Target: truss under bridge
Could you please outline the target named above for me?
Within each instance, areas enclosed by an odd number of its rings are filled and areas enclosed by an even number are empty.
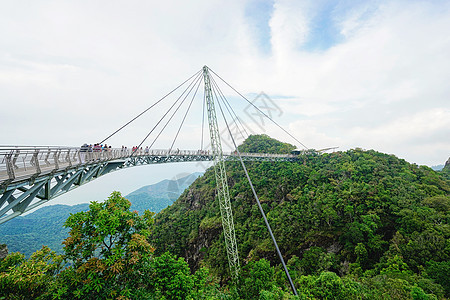
[[[70,147],[0,147],[0,224],[5,222],[44,203],[81,185],[108,173],[130,167],[153,164],[202,161],[214,161],[213,155],[207,150],[139,150],[133,153],[130,149],[114,148],[99,151]],[[286,154],[241,153],[243,159],[251,161],[295,161],[296,155]],[[223,154],[226,161],[231,161],[239,159],[235,152],[228,152]]]

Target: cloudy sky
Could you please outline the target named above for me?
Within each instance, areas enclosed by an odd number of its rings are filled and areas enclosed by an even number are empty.
[[[358,147],[391,153],[412,163],[431,165],[443,164],[450,156],[450,1],[255,1],[136,1],[20,1],[1,1],[0,24],[0,145],[78,145],[99,141],[206,65],[252,101],[261,91],[272,99],[273,118],[308,147],[316,149],[337,146],[342,150]],[[186,126],[190,129],[182,134],[177,143],[178,148],[198,148],[202,117],[201,103],[194,105]],[[149,112],[148,117],[111,143],[115,146],[137,144],[151,127],[150,123],[163,111],[162,107]],[[253,132],[263,132],[284,141],[299,145],[272,125],[266,124],[262,129],[257,125]],[[240,112],[246,112],[241,99],[224,87],[224,93],[233,101]]]

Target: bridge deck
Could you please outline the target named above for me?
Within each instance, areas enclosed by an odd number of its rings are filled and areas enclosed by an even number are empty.
[[[50,174],[60,171],[69,170],[100,163],[121,160],[125,163],[129,160],[147,161],[147,163],[161,163],[187,161],[212,161],[212,155],[209,151],[197,150],[150,150],[146,152],[140,151],[133,153],[128,149],[110,149],[106,151],[93,152],[83,151],[78,148],[39,148],[31,149],[18,148],[14,149],[0,149],[0,186],[6,182],[17,182]],[[244,158],[258,160],[292,159],[296,156],[288,154],[240,153]],[[237,154],[232,152],[224,153],[225,159],[232,160],[237,159]]]
[[[125,168],[142,165],[181,162],[206,161],[213,161],[214,157],[211,152],[198,150],[160,150],[138,151],[134,153],[126,149],[110,149],[106,151],[84,151],[79,148],[12,148],[6,149],[0,147],[0,224],[5,222],[44,203],[81,185],[111,172]],[[243,159],[258,161],[291,161],[296,159],[297,155],[283,154],[240,153]],[[224,160],[239,160],[236,153],[229,152],[224,154]]]

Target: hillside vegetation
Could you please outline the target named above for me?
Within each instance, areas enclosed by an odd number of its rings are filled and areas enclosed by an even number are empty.
[[[319,155],[312,153],[300,156],[296,163],[253,162],[247,164],[253,182],[283,254],[287,260],[298,287],[306,289],[305,295],[326,276],[338,281],[351,280],[351,284],[357,284],[360,294],[366,297],[385,295],[386,300],[399,294],[400,299],[411,297],[412,293],[434,294],[439,298],[450,294],[450,286],[448,282],[450,247],[449,236],[450,182],[442,175],[427,167],[414,165],[396,157],[371,150],[356,149],[343,152]],[[185,258],[194,270],[206,265],[217,276],[226,281],[229,276],[219,209],[215,193],[214,170],[210,169],[200,178],[172,205],[156,216],[152,238],[157,246],[156,253],[170,252]],[[238,163],[227,163],[227,173],[232,201],[237,241],[241,264],[250,266],[262,259],[268,260],[274,268],[276,283],[288,290],[274,249],[242,169]],[[254,136],[241,145],[242,150],[267,150],[267,136]],[[277,151],[276,141],[271,140],[270,150]],[[278,142],[280,152],[286,151],[286,144]]]
[[[91,202],[88,211],[72,214],[64,224],[70,231],[64,243],[64,255],[58,255],[45,247],[27,259],[14,252],[0,262],[0,290],[5,299],[208,299],[444,299],[450,295],[448,276],[450,272],[450,184],[446,168],[440,173],[426,167],[414,165],[396,157],[371,150],[356,150],[319,155],[313,151],[303,154],[294,162],[246,162],[249,172],[299,293],[299,297],[293,296],[280,265],[268,233],[239,163],[226,162],[241,268],[238,282],[230,281],[218,202],[216,198],[214,169],[210,169],[184,192],[175,203],[156,215],[146,211],[141,215],[129,210],[131,203],[115,191],[104,203]],[[243,151],[289,152],[294,146],[273,140],[266,136],[252,136],[239,147]]]
[[[154,248],[147,239],[153,222],[153,214],[147,210],[141,215],[129,210],[131,203],[117,192],[113,192],[107,200],[101,203],[91,202],[88,211],[71,214],[63,226],[70,229],[69,235],[64,242],[64,255],[58,255],[46,246],[35,252],[27,260],[21,253],[12,253],[0,261],[0,299],[147,299],[200,299],[216,289],[208,278],[208,270],[201,269],[192,275],[186,262],[168,253],[158,256],[153,256]]]

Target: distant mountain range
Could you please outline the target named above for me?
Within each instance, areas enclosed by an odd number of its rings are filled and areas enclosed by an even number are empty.
[[[444,166],[445,165],[434,165],[436,166],[433,166],[430,168],[436,171],[439,171],[443,170]]]
[[[145,186],[127,195],[126,197],[132,204],[130,209],[133,211],[136,210],[141,214],[144,210],[149,210],[157,213],[173,203],[181,194],[186,188],[188,188],[193,181],[203,174],[203,173],[196,172],[191,174],[186,173],[182,174],[171,180],[164,180],[156,184]]]
[[[23,253],[28,257],[34,252],[42,247],[42,245],[47,245],[53,250],[62,253],[62,242],[68,235],[68,229],[64,228],[63,224],[70,214],[89,210],[89,203],[84,203],[72,206],[59,204],[47,206],[39,209],[25,216],[20,216],[5,223],[0,225],[0,244],[6,244],[9,252],[19,252]],[[145,186],[125,196],[131,203],[131,211],[137,210],[140,214],[145,210],[149,210],[157,213],[173,203],[192,182],[203,174],[198,172],[191,174],[185,173],[172,180],[164,180],[155,184]]]

